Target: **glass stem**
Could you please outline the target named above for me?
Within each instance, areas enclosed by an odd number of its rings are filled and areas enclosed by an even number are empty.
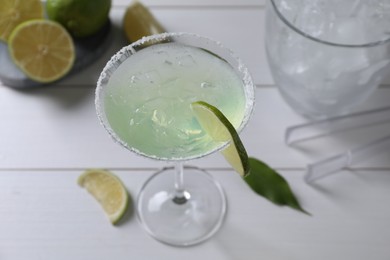
[[[176,162],[174,167],[175,171],[174,181],[175,193],[173,198],[173,202],[180,205],[185,204],[188,200],[190,196],[188,192],[184,189],[184,170],[183,163],[181,162]]]

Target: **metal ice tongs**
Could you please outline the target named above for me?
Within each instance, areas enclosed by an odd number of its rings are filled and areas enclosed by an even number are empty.
[[[390,120],[390,107],[384,107],[382,108],[341,116],[334,117],[293,126],[287,128],[285,134],[285,143],[290,146],[295,143],[324,136],[329,134],[354,128],[383,123]],[[304,178],[306,182],[310,183],[316,180],[327,176],[346,167],[350,166],[356,162],[364,160],[371,156],[381,153],[390,148],[390,135],[360,145],[344,152],[307,165],[306,173]]]

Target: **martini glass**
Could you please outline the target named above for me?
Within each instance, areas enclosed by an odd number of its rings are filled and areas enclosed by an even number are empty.
[[[203,157],[223,148],[228,143],[214,141],[199,125],[190,107],[191,102],[205,101],[219,108],[240,132],[246,125],[253,109],[254,99],[254,86],[247,69],[236,55],[220,43],[198,35],[186,33],[165,33],[147,37],[121,49],[106,65],[99,78],[96,91],[96,107],[98,116],[104,127],[115,141],[132,152],[152,159],[172,162],[174,166],[163,168],[148,179],[141,189],[137,199],[137,214],[140,221],[150,235],[161,242],[175,246],[187,246],[199,243],[211,237],[222,225],[227,207],[226,198],[220,184],[205,171],[195,167],[184,166],[182,162]]]

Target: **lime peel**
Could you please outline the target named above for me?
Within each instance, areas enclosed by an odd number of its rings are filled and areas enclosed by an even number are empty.
[[[111,0],[46,0],[46,9],[48,18],[61,24],[75,37],[88,37],[98,32],[109,20],[109,14],[111,7]]]
[[[235,170],[237,172],[243,177],[250,173],[250,167],[247,153],[241,140],[235,128],[226,117],[219,109],[212,105],[203,101],[199,101],[191,103],[191,108],[201,126],[215,141],[222,142],[229,142],[228,146],[221,152],[225,158]]]
[[[124,185],[120,179],[112,173],[106,170],[98,169],[91,169],[86,171],[81,175],[80,175],[77,181],[79,185],[87,190],[98,202],[102,207],[105,212],[111,223],[115,225],[122,219],[126,212],[128,208],[129,202],[129,196],[127,191]]]
[[[255,193],[267,199],[277,205],[285,205],[309,215],[301,206],[286,180],[274,170],[264,163],[254,158],[249,158],[241,141],[234,127],[219,109],[203,101],[198,101],[191,104],[191,108],[203,129],[209,134],[214,141],[231,142],[222,152],[223,155],[232,166],[243,178],[243,179]]]

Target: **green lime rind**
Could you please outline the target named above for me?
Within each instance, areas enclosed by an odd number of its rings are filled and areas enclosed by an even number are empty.
[[[124,217],[128,211],[130,207],[130,196],[127,190],[126,191],[126,199],[124,205],[123,209],[122,207],[121,209],[116,216],[110,217],[109,218],[110,222],[114,225],[118,225],[124,218]]]
[[[284,206],[288,206],[306,214],[312,215],[302,208],[299,202],[285,179],[273,169],[263,162],[255,158],[250,157],[249,160],[250,170],[249,174],[244,177],[245,182],[249,185],[254,192],[261,196],[262,196],[277,205]]]
[[[196,118],[201,126],[215,141],[226,142],[231,142],[222,152],[225,158],[236,171],[242,176],[246,176],[249,172],[249,167],[248,156],[244,146],[235,128],[226,117],[219,109],[212,105],[203,101],[192,102],[191,107],[194,112]]]
[[[81,38],[91,36],[100,30],[107,22],[109,18],[109,14],[111,7],[111,0],[46,0],[46,11],[49,19],[57,22],[63,25],[74,37]]]
[[[255,193],[263,197],[277,205],[290,207],[306,214],[311,215],[303,209],[295,196],[286,180],[273,169],[266,164],[254,158],[249,158],[243,144],[238,135],[234,127],[219,109],[203,101],[198,101],[191,104],[192,109],[201,126],[215,141],[231,142],[222,152],[222,153],[235,170],[242,176],[244,180]]]
[[[86,189],[97,201],[102,207],[111,223],[116,226],[124,217],[129,208],[130,202],[130,198],[129,194],[120,178],[115,175],[108,170],[100,169],[89,169],[79,176],[77,181],[78,185]],[[105,203],[110,203],[114,198],[109,195],[112,194],[112,190],[107,190],[107,183],[114,183],[117,188],[119,188],[121,202],[118,208],[112,213],[107,213]],[[94,178],[98,178],[95,174],[104,175],[105,180],[105,184],[94,182]]]

